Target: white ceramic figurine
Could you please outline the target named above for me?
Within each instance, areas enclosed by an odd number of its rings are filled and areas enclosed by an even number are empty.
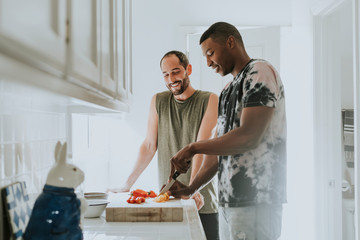
[[[74,165],[67,163],[66,153],[67,147],[66,143],[62,144],[57,142],[55,150],[55,158],[56,162],[52,169],[49,171],[43,191],[36,200],[29,222],[23,237],[25,240],[30,239],[84,239],[80,225],[80,220],[82,215],[85,211],[87,205],[85,199],[77,199],[74,189],[84,181],[84,173]]]

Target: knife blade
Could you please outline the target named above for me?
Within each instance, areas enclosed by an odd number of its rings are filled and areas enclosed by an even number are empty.
[[[159,195],[163,194],[169,190],[174,183],[176,179],[180,174],[178,171],[175,171],[170,182],[168,182],[164,188],[163,188],[159,194]]]

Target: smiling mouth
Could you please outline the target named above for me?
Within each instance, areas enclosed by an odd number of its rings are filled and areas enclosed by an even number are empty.
[[[180,86],[181,81],[180,83],[180,81],[177,81],[168,85],[173,88]]]
[[[218,65],[214,65],[216,66],[212,67],[215,71],[217,74],[219,72],[220,66]]]

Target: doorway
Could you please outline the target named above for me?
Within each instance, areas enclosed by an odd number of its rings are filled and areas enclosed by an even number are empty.
[[[322,7],[318,12],[314,13],[315,50],[314,83],[314,135],[315,163],[315,170],[317,174],[316,188],[317,200],[316,206],[317,212],[317,239],[336,240],[340,239],[351,240],[356,240],[355,211],[355,201],[356,178],[355,157],[356,153],[354,141],[354,89],[356,80],[354,69],[358,68],[355,63],[354,22],[354,1],[350,0],[334,1],[331,5]]]

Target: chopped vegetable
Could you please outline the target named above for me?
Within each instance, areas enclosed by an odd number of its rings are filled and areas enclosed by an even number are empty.
[[[157,195],[154,191],[150,190],[148,193],[148,195],[150,198],[154,198],[158,196]]]
[[[144,198],[148,197],[148,192],[145,191],[141,189],[135,189],[137,190],[133,190],[130,194],[133,196],[138,197],[144,197]]]
[[[140,204],[144,202],[145,202],[145,198],[144,197],[140,197],[130,196],[128,200],[127,198],[127,202],[133,204]]]
[[[139,203],[145,202],[145,198],[149,198],[147,197],[153,198],[157,197],[157,194],[152,190],[151,190],[148,192],[145,191],[141,189],[136,189],[130,192],[130,196],[127,200],[128,203],[136,203],[141,204]]]
[[[153,201],[158,202],[164,202],[169,200],[169,195],[167,193],[163,193],[165,194],[162,194],[156,197]]]

